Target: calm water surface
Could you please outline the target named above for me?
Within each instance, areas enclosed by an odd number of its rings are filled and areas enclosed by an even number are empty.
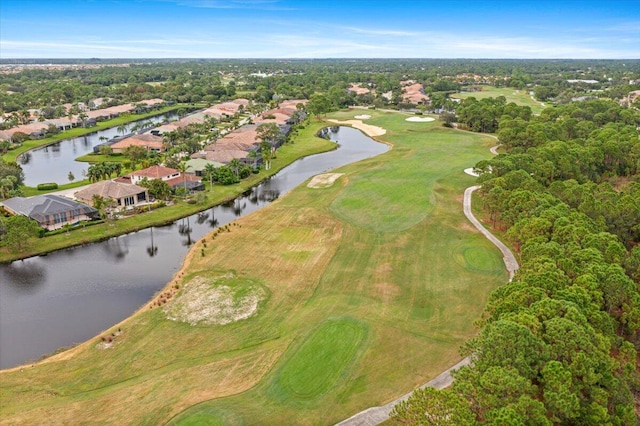
[[[122,134],[115,128],[110,128],[76,138],[66,140],[22,154],[18,160],[25,174],[25,185],[34,187],[41,183],[50,182],[61,184],[69,183],[68,174],[72,172],[76,180],[83,180],[82,172],[87,170],[89,163],[74,161],[78,157],[93,152],[93,147],[105,142],[104,138],[111,139]],[[179,117],[175,114],[164,114],[126,124],[124,134],[130,133],[131,127],[144,122],[159,123],[165,120],[172,121]]]
[[[340,149],[298,160],[267,181],[232,202],[180,220],[169,226],[151,228],[98,243],[58,251],[45,256],[35,257],[0,266],[0,368],[7,368],[32,361],[59,348],[90,339],[133,313],[168,283],[179,268],[190,245],[213,229],[259,209],[287,192],[313,175],[387,151],[388,146],[376,142],[355,129],[340,127],[328,132],[332,140],[340,142]]]

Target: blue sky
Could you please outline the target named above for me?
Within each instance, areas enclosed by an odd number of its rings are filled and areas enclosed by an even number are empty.
[[[398,0],[323,0],[47,0],[0,0],[0,58],[346,58],[613,58],[640,59],[640,0],[617,1],[567,0],[510,1]]]

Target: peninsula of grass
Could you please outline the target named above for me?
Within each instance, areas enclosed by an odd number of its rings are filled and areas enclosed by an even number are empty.
[[[474,97],[479,100],[486,98],[504,96],[506,99],[507,103],[512,102],[520,106],[529,106],[534,114],[540,114],[545,107],[538,101],[532,98],[527,89],[519,90],[514,88],[504,87],[499,88],[492,86],[481,86],[483,91],[477,92],[469,92],[455,93],[450,95],[451,98],[461,99],[465,99],[470,97]]]
[[[440,123],[407,123],[402,114],[368,111],[373,117],[366,122],[388,130],[380,139],[394,145],[387,153],[334,170],[343,174],[331,186],[315,189],[302,185],[258,212],[238,219],[223,232],[214,231],[193,246],[183,268],[156,299],[143,306],[137,314],[101,334],[114,337],[107,345],[99,337],[33,366],[0,372],[0,419],[9,424],[34,424],[46,420],[65,425],[81,419],[98,424],[282,424],[331,425],[371,406],[386,404],[459,361],[458,347],[475,334],[474,321],[479,318],[490,292],[508,278],[498,250],[469,224],[462,211],[462,191],[475,181],[462,170],[491,155],[487,149],[495,142],[487,137],[443,128]],[[166,318],[172,302],[194,291],[194,284],[226,273],[263,286],[270,295],[251,317],[224,325],[191,325]],[[353,111],[328,116],[342,120],[353,117]]]
[[[74,138],[110,128],[115,127],[132,122],[172,112],[184,108],[194,108],[190,105],[180,104],[176,104],[146,113],[138,114],[125,114],[113,119],[98,122],[95,126],[89,127],[77,127],[64,131],[52,136],[40,139],[27,140],[20,146],[7,152],[6,154],[2,155],[2,159],[8,162],[16,162],[19,155],[28,151],[38,148],[56,143],[66,139]]]
[[[315,136],[321,128],[326,127],[326,123],[315,120],[304,128],[299,130],[294,142],[283,146],[277,151],[277,156],[273,159],[269,170],[263,170],[258,174],[252,174],[246,179],[237,184],[226,186],[216,185],[205,192],[206,198],[204,202],[197,204],[191,204],[179,201],[173,205],[98,225],[75,229],[69,233],[60,234],[32,240],[32,244],[21,252],[10,251],[8,247],[0,247],[0,264],[20,259],[47,253],[61,249],[103,240],[150,227],[168,224],[182,218],[224,203],[233,199],[275,174],[283,168],[300,158],[310,155],[331,150],[336,148],[336,144]],[[31,188],[25,190],[25,196],[42,194],[53,191],[73,188],[90,182],[79,181],[59,186],[57,190],[47,191],[41,191]]]

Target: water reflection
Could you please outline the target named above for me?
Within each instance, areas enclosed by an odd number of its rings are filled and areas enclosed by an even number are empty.
[[[82,173],[82,169],[88,167],[86,163],[74,161],[77,157],[94,152],[92,148],[118,135],[117,128],[110,128],[74,138],[61,141],[47,147],[43,147],[20,155],[17,161],[22,165],[25,176],[25,186],[36,186],[40,183],[53,182],[60,184],[68,183],[68,175],[71,171],[78,180]],[[177,118],[177,114],[165,114],[125,125],[125,133],[131,133],[131,129],[140,123],[145,123],[147,128],[162,123],[165,119],[172,120]]]
[[[328,131],[329,138],[342,141],[338,150],[316,155],[297,161],[254,189],[226,205],[214,207],[171,224],[129,234],[98,243],[86,245],[0,266],[0,368],[7,368],[41,356],[63,346],[88,339],[127,317],[145,303],[170,280],[179,268],[190,246],[215,228],[236,220],[239,215],[251,213],[272,202],[312,176],[387,151],[387,146],[373,141],[355,129],[341,128],[336,133]],[[65,178],[69,170],[63,170]]]
[[[146,249],[149,256],[149,257],[153,257],[157,254],[158,250],[158,246],[154,244],[153,231],[153,227],[150,228],[151,242],[149,247],[148,245]]]
[[[181,219],[181,223],[178,227],[178,233],[183,236],[186,236],[186,240],[183,240],[182,243],[185,246],[189,246],[193,244],[193,241],[191,237],[193,230],[190,225],[190,216],[185,218]]]
[[[128,239],[117,237],[107,240],[103,245],[104,251],[114,260],[118,262],[122,262],[129,253]]]
[[[1,283],[5,283],[18,293],[25,294],[29,294],[36,293],[39,286],[42,286],[46,280],[46,270],[43,265],[34,263],[28,259],[24,261],[17,261],[10,264],[7,267],[0,270]]]

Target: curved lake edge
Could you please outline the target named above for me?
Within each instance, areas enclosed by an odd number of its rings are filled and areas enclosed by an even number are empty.
[[[318,150],[293,158],[288,162],[280,164],[266,171],[265,175],[261,176],[259,180],[243,185],[243,181],[238,184],[238,190],[232,194],[222,199],[216,199],[199,205],[195,208],[180,212],[167,218],[163,218],[136,226],[134,225],[121,231],[117,231],[104,235],[90,238],[80,241],[66,241],[65,243],[50,249],[39,249],[36,247],[28,252],[20,253],[0,253],[0,264],[8,264],[12,262],[38,256],[46,255],[64,249],[91,244],[108,240],[112,238],[136,232],[156,226],[163,226],[171,224],[178,220],[206,210],[232,201],[246,192],[259,185],[267,181],[286,167],[303,158],[335,150],[339,147],[339,144],[334,144],[327,149]],[[327,126],[325,122],[318,122],[318,131],[331,126]],[[136,216],[130,218],[120,219],[120,221],[125,221],[130,220],[129,224],[135,220]],[[380,143],[385,143],[368,135],[366,135]],[[78,228],[72,232],[81,232]]]
[[[121,320],[113,324],[81,342],[62,346],[46,354],[41,355],[37,360],[27,360],[18,365],[0,370],[0,372],[8,372],[45,363],[65,360],[71,358],[78,352],[95,342],[96,338],[103,334],[112,332],[148,309],[149,304],[175,284],[176,280],[180,278],[190,263],[193,256],[200,248],[198,242],[210,236],[217,228],[211,230],[201,237],[195,240],[180,262],[178,270],[148,299],[134,311]],[[365,131],[354,126],[326,122],[322,120],[317,123],[317,128],[313,134],[317,135],[322,129],[342,127],[352,128],[378,144],[386,146],[386,150],[371,156],[364,157],[349,163],[337,165],[328,170],[332,170],[370,158],[386,152],[394,146],[391,142],[381,140],[377,137],[370,135]],[[337,150],[341,146],[336,139],[333,143],[332,149],[309,154],[296,158],[273,171],[272,175],[263,177],[259,183],[266,182],[283,169],[305,158]],[[229,197],[228,201],[237,199],[260,184],[256,182],[247,189],[238,193],[234,197]],[[315,173],[306,177],[303,181],[291,188],[292,189],[299,186],[319,173]],[[197,214],[192,212],[182,218]],[[144,227],[143,229],[148,229],[158,225]],[[138,232],[138,231],[124,233],[120,235]],[[108,237],[103,240],[109,240],[113,237]],[[225,204],[220,202],[214,206]],[[210,206],[199,211],[213,207]],[[168,223],[174,223],[177,219]],[[327,170],[321,173],[329,172]]]
[[[120,118],[111,119],[114,121],[119,121],[117,125],[109,124],[103,127],[101,126],[111,120],[98,123],[95,127],[85,128],[79,133],[72,136],[66,135],[67,131],[60,132],[60,133],[51,137],[55,140],[45,140],[49,138],[37,140],[30,140],[26,142],[34,142],[33,146],[29,145],[26,149],[22,150],[20,146],[14,150],[8,152],[0,157],[6,161],[18,161],[18,157],[31,151],[51,146],[66,140],[89,135],[99,131],[117,127],[121,124],[129,124],[136,121],[143,120],[160,115],[167,114],[176,111],[181,108],[199,108],[192,105],[178,104],[145,114],[140,114],[136,116],[131,116],[131,119],[123,120]]]

